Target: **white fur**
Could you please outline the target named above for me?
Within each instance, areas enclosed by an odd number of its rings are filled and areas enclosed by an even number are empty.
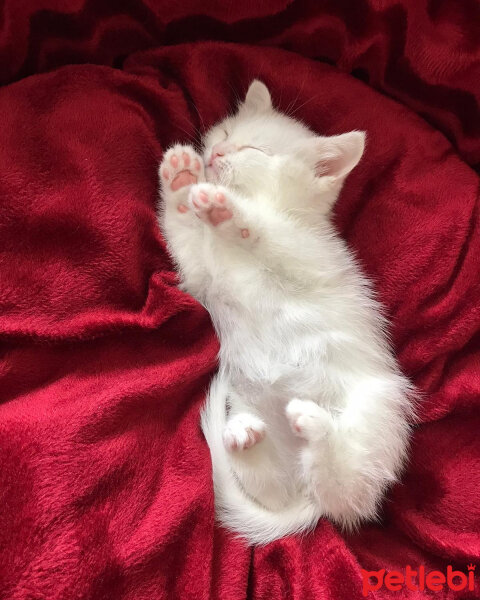
[[[182,286],[208,308],[221,343],[219,371],[212,383],[201,424],[211,451],[217,515],[223,524],[252,543],[263,544],[283,536],[311,529],[323,515],[344,527],[353,529],[362,520],[375,518],[386,488],[399,477],[406,454],[412,414],[413,388],[400,371],[389,346],[380,307],[353,256],[330,222],[330,212],[345,178],[360,160],[364,147],[364,133],[354,132],[329,138],[314,135],[304,125],[274,110],[267,87],[255,80],[237,112],[211,129],[204,139],[204,165],[208,165],[214,144],[224,153],[206,171],[206,184],[201,171],[198,184],[172,192],[167,181],[162,181],[161,226],[181,276]],[[208,196],[210,208],[220,190],[225,196],[233,218],[215,227],[205,219],[207,208],[195,206],[201,190]],[[167,165],[172,153],[195,152],[190,147],[176,146],[166,155],[162,165]],[[189,209],[184,214],[176,210],[181,202]],[[246,228],[248,239],[239,235]]]

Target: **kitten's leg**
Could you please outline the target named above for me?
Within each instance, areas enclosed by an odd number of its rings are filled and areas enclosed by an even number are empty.
[[[191,146],[177,144],[170,148],[165,154],[159,169],[159,176],[161,187],[161,198],[163,202],[159,205],[160,223],[170,252],[178,267],[182,281],[181,286],[193,294],[201,287],[205,272],[205,266],[199,248],[203,225],[193,212],[188,205],[188,194],[192,185],[205,180],[203,160]]]
[[[315,497],[325,515],[347,528],[354,527],[361,518],[372,518],[375,513],[378,494],[370,495],[367,508],[365,499],[359,497],[369,491],[369,484],[362,477],[360,464],[356,464],[355,455],[346,450],[342,434],[338,433],[338,424],[328,412],[314,402],[292,399],[286,407],[286,415],[293,433],[306,442],[300,453],[300,464],[306,488],[313,497]],[[362,455],[362,450],[358,447],[358,454]]]
[[[244,257],[255,256],[255,266],[267,266],[270,274],[281,268],[284,273],[286,266],[290,265],[289,279],[295,280],[298,275],[300,284],[302,284],[301,275],[290,257],[297,255],[299,243],[297,236],[293,234],[291,218],[269,206],[269,203],[260,203],[247,196],[242,196],[227,188],[208,183],[204,183],[191,186],[188,201],[190,209],[206,224],[212,238],[217,241],[224,240],[229,243],[229,246],[246,250]],[[213,263],[218,259],[218,255],[213,254]],[[236,260],[240,257],[242,253],[237,253]]]
[[[292,399],[286,406],[286,414],[294,434],[308,441],[320,441],[324,440],[333,434],[335,430],[335,423],[333,418],[330,413],[313,401],[307,400]]]
[[[264,422],[256,413],[250,402],[246,402],[238,393],[230,392],[228,399],[229,412],[223,433],[223,440],[228,456],[231,467],[245,492],[261,504],[273,510],[278,510],[288,504],[291,485],[286,480],[286,472],[279,461],[277,449],[271,436],[266,435],[266,428]]]
[[[250,448],[262,440],[265,435],[265,425],[261,419],[251,413],[245,412],[236,414],[228,419],[224,429],[223,438],[226,449],[230,451],[243,450]]]
[[[396,481],[402,467],[408,440],[409,430],[404,407],[408,405],[407,392],[409,383],[396,376],[361,379],[346,390],[346,405],[342,413],[335,419],[326,411],[312,402],[293,400],[287,405],[286,414],[294,433],[304,439],[306,443],[300,455],[305,481],[327,516],[347,528],[354,528],[362,519],[372,519],[376,517],[379,504],[387,487]]]
[[[244,450],[250,448],[265,438],[265,424],[252,407],[251,403],[245,401],[242,395],[231,389],[228,395],[228,414],[227,419],[223,433],[223,439],[225,447],[228,451]]]
[[[231,239],[247,244],[254,239],[255,235],[245,207],[235,193],[223,187],[208,183],[204,183],[192,186],[189,192],[188,204],[192,211],[204,222],[212,227],[220,234]]]
[[[176,144],[165,152],[164,156],[159,169],[159,174],[162,190],[162,194],[165,204],[165,210],[172,208],[179,213],[184,215],[189,212],[187,199],[189,190],[191,185],[205,180],[203,160],[191,146]]]

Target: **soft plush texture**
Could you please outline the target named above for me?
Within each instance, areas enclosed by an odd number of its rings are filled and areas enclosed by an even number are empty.
[[[5,0],[0,29],[0,295],[0,451],[0,595],[10,600],[84,600],[323,598],[346,600],[362,597],[361,568],[403,570],[408,565],[444,570],[448,563],[464,572],[469,561],[480,566],[480,226],[478,203],[480,148],[478,3],[411,0],[218,2],[125,1]],[[423,393],[410,461],[403,483],[390,492],[382,521],[346,538],[325,520],[305,539],[289,538],[253,551],[214,524],[210,458],[199,428],[199,412],[216,363],[217,343],[206,311],[175,287],[176,278],[156,223],[157,167],[164,149],[175,140],[191,140],[226,112],[255,76],[267,82],[279,109],[289,109],[320,133],[333,134],[360,128],[369,134],[366,155],[347,181],[337,208],[336,223],[374,282],[393,324],[392,337],[401,365]],[[403,597],[381,589],[376,598]]]

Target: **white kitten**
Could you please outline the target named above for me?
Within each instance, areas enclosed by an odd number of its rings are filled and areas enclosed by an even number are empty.
[[[203,160],[190,146],[176,145],[165,154],[160,170],[162,197],[160,221],[171,253],[179,269],[183,288],[197,298],[209,311],[221,343],[219,371],[212,384],[201,422],[211,452],[218,519],[250,542],[262,544],[285,535],[313,528],[322,515],[349,529],[364,519],[374,519],[386,488],[397,479],[406,455],[414,389],[399,369],[389,347],[380,310],[368,282],[330,222],[330,211],[349,172],[358,164],[364,149],[364,132],[352,132],[333,137],[317,137],[302,124],[274,110],[266,85],[254,80],[237,113],[218,124],[205,136]]]

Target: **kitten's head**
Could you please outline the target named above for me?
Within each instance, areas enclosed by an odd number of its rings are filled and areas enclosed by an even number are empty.
[[[365,134],[357,131],[330,137],[317,136],[300,122],[274,109],[268,88],[261,82],[256,80],[251,83],[244,101],[240,104],[236,113],[226,118],[214,126],[206,135],[203,141],[207,180],[238,188],[253,188],[264,185],[270,173],[278,169],[279,161],[293,165],[301,178],[305,178],[307,168],[309,175],[307,179],[319,190],[334,189],[339,190],[343,181],[348,174],[358,163],[364,150]]]

